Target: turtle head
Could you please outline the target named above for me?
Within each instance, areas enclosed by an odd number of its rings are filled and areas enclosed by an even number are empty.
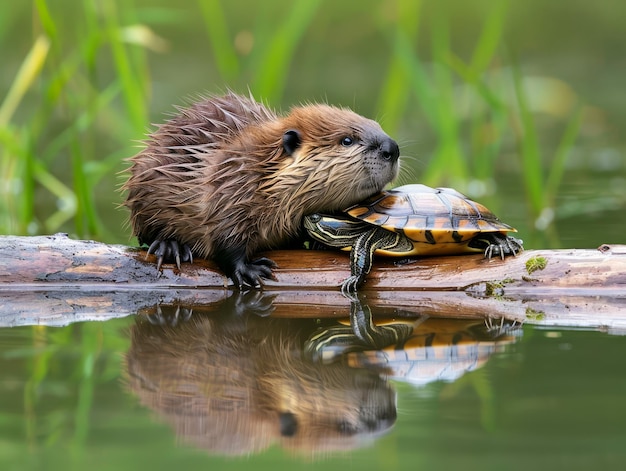
[[[355,240],[363,231],[368,229],[369,224],[350,218],[349,216],[314,213],[310,215],[305,216],[303,220],[304,227],[309,235],[316,241],[328,246],[343,249],[349,249],[353,244]]]

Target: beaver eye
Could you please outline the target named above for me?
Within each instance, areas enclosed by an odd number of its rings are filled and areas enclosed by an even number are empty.
[[[347,147],[353,145],[354,141],[354,140],[352,137],[346,136],[340,140],[342,146]]]

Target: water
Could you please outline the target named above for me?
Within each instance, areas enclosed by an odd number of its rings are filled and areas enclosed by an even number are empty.
[[[173,466],[237,469],[252,466],[258,469],[305,465],[312,468],[411,469],[429,466],[444,470],[461,465],[469,469],[588,469],[591,465],[604,469],[621,469],[626,458],[623,399],[626,389],[622,361],[626,338],[593,331],[544,329],[528,325],[486,328],[482,320],[418,319],[412,338],[401,350],[387,349],[384,354],[336,351],[326,345],[331,355],[324,362],[303,357],[301,347],[314,332],[338,325],[332,320],[262,318],[255,315],[163,309],[160,313],[58,327],[28,326],[0,329],[0,444],[1,469],[169,469]]]

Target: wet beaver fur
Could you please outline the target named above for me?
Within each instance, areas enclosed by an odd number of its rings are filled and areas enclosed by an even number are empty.
[[[213,259],[238,287],[262,285],[262,280],[273,278],[274,262],[266,258],[253,258],[256,252],[281,246],[299,233],[303,216],[310,213],[341,210],[379,191],[398,174],[399,147],[382,129],[379,124],[347,109],[320,104],[295,107],[286,116],[281,116],[251,98],[229,93],[220,97],[210,97],[185,108],[150,135],[143,150],[130,159],[130,175],[123,188],[128,193],[124,205],[129,208],[132,228],[140,243],[150,245],[149,252],[157,256],[159,270],[163,261],[191,262],[193,256]]]
[[[396,392],[387,380],[384,368],[351,366],[343,360],[325,364],[314,361],[304,354],[303,345],[308,336],[317,328],[317,323],[310,319],[261,318],[255,315],[208,312],[196,307],[187,321],[171,315],[176,307],[160,306],[164,314],[140,315],[130,331],[131,343],[125,362],[125,382],[143,405],[155,411],[160,418],[172,426],[181,441],[221,454],[230,455],[258,453],[276,443],[287,449],[314,456],[337,450],[353,449],[369,443],[376,437],[389,430],[396,422]]]

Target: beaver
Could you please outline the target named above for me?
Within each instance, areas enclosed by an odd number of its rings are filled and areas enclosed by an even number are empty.
[[[130,159],[129,178],[122,188],[128,193],[124,205],[130,209],[130,219],[134,235],[157,256],[157,270],[164,261],[189,262],[195,257],[213,259],[238,288],[262,286],[264,279],[273,279],[274,262],[267,258],[253,258],[256,252],[279,247],[298,235],[304,214],[341,210],[379,191],[397,176],[399,165],[399,146],[382,129],[379,124],[348,109],[322,104],[309,104],[292,108],[289,114],[282,116],[252,98],[229,92],[222,96],[211,96],[187,107],[177,107],[178,114],[150,134],[144,149]]]
[[[343,361],[325,363],[314,361],[303,353],[303,342],[319,324],[311,319],[262,318],[254,314],[239,313],[234,315],[226,310],[214,311],[196,306],[189,316],[179,315],[179,306],[160,305],[156,313],[138,316],[130,330],[131,344],[125,358],[124,381],[135,396],[173,428],[181,441],[224,455],[258,453],[276,443],[302,454],[320,455],[332,450],[345,450],[362,446],[393,427],[397,418],[396,392],[386,377],[386,367],[354,367]]]

